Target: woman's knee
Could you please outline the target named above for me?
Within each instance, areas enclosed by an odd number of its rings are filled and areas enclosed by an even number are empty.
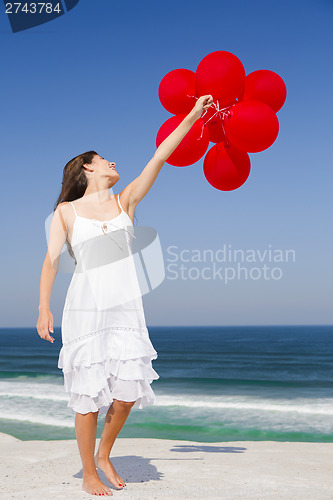
[[[92,412],[92,411],[85,413],[76,412],[76,416],[81,417],[88,417],[88,418],[92,416],[95,417],[97,417],[99,413],[99,410],[95,411],[97,412]]]
[[[131,402],[115,399],[119,405],[125,408],[132,407],[134,405],[136,401],[129,401]]]

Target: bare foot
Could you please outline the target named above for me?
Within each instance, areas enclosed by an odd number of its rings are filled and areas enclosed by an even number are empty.
[[[100,458],[96,455],[94,459],[96,467],[103,471],[107,478],[109,482],[119,489],[121,489],[126,485],[123,479],[119,476],[109,458]]]
[[[83,480],[82,489],[90,494],[99,495],[109,495],[109,496],[113,495],[112,490],[105,485],[99,478],[97,473],[96,471],[96,476],[94,475],[85,476]]]

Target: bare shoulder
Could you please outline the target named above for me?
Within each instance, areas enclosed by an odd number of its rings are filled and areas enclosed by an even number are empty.
[[[67,230],[69,226],[73,223],[73,216],[74,214],[70,202],[66,201],[59,203],[56,209],[56,211],[59,215],[63,228]]]
[[[133,224],[134,224],[134,217],[135,207],[131,202],[131,190],[128,184],[119,194],[118,196],[119,196],[120,203],[123,209],[129,216]]]
[[[119,196],[120,202],[124,210],[127,212],[129,207],[130,201],[130,195],[129,191],[126,186],[117,196]]]
[[[60,215],[61,216],[67,217],[70,213],[70,210],[73,210],[72,208],[70,209],[70,202],[66,201],[59,203],[56,209]]]
[[[59,203],[57,207],[58,209],[60,206],[60,209],[64,209],[62,208],[65,207],[69,205],[69,202],[68,201],[64,201],[64,202]]]

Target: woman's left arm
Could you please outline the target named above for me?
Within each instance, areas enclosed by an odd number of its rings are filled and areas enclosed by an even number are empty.
[[[150,161],[146,165],[138,177],[137,177],[125,187],[121,194],[130,211],[134,212],[136,206],[148,192],[152,186],[165,162],[169,157],[192,127],[196,120],[200,118],[203,110],[207,109],[211,106],[213,99],[211,95],[206,95],[200,97],[191,111],[182,121],[174,131],[159,145]]]

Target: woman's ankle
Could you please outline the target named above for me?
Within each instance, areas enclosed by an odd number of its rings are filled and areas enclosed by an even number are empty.
[[[96,453],[95,458],[96,460],[100,460],[100,461],[104,460],[108,460],[110,458],[110,454],[106,455],[108,454],[100,454]]]
[[[95,468],[92,470],[83,471],[83,479],[87,479],[92,477],[96,477],[99,478],[96,468]]]
[[[97,459],[103,460],[104,459],[109,459],[113,446],[114,442],[113,442],[110,447],[104,448],[106,447],[98,447],[97,451],[95,453],[94,458]]]

